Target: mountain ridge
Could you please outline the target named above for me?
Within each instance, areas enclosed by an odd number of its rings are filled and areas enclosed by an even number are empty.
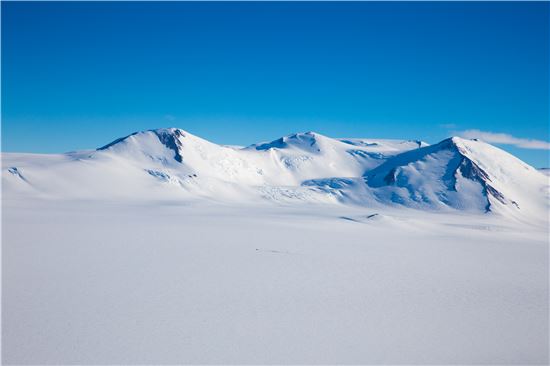
[[[135,195],[144,199],[161,191],[171,192],[173,199],[203,198],[246,202],[258,198],[288,203],[303,202],[341,203],[367,206],[384,205],[433,210],[450,209],[472,212],[493,212],[513,215],[531,213],[539,216],[548,206],[548,182],[543,174],[522,161],[498,148],[480,141],[451,137],[431,146],[420,140],[334,139],[315,132],[293,133],[268,142],[259,143],[239,148],[218,145],[181,129],[172,127],[136,132],[117,139],[91,152],[60,154],[58,158],[20,157],[9,163],[4,155],[3,180],[12,191],[42,193],[49,196],[62,195],[61,187],[66,187],[67,194],[79,197],[99,195],[122,194],[122,186],[128,189],[123,195]],[[95,176],[101,176],[102,182],[97,182]]]

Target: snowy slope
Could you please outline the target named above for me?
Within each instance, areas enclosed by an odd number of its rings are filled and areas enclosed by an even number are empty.
[[[344,203],[375,207],[396,204],[418,209],[450,209],[473,212],[491,212],[508,215],[544,216],[548,208],[548,180],[540,172],[494,146],[478,141],[451,138],[431,146],[419,141],[355,139],[333,139],[314,132],[298,133],[243,148],[218,145],[175,127],[134,133],[116,140],[96,150],[53,155],[19,154],[2,154],[4,191],[8,196],[29,195],[56,198],[130,198],[176,200],[208,199],[222,201],[252,202],[256,201]]]
[[[412,207],[434,207],[447,206],[462,210],[481,211],[517,214],[521,211],[534,215],[544,216],[548,206],[548,192],[547,179],[535,169],[502,150],[481,141],[464,139],[453,137],[431,146],[400,154],[388,160],[383,164],[365,174],[365,181],[380,201],[397,203]]]

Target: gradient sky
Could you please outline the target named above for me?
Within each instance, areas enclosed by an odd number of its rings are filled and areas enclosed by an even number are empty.
[[[153,3],[61,2],[54,3],[2,2],[2,151],[35,152],[58,152],[97,147],[137,130],[175,126],[217,143],[246,145],[295,132],[311,130],[334,137],[413,138],[435,143],[449,135],[472,129],[544,141],[549,141],[549,3],[484,3],[478,2],[370,3],[200,3],[178,2]],[[548,166],[548,150],[499,145],[537,167]]]

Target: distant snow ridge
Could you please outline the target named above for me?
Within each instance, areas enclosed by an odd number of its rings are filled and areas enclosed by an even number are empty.
[[[298,133],[285,136],[273,141],[266,143],[250,146],[258,150],[266,150],[274,148],[283,149],[291,147],[314,153],[320,153],[321,151],[322,141],[317,141],[326,138],[320,135],[313,132],[307,132],[305,133]]]
[[[335,139],[313,132],[291,134],[272,141],[254,144],[244,148],[217,145],[178,128],[164,128],[134,133],[118,139],[96,150],[59,155],[3,154],[4,165],[3,178],[7,194],[39,194],[49,197],[102,197],[119,196],[140,198],[163,197],[174,199],[204,198],[235,201],[316,202],[352,204],[366,206],[395,205],[424,210],[455,210],[516,215],[547,215],[550,190],[547,177],[508,153],[484,142],[453,137],[433,145],[417,140],[394,140],[349,138]],[[20,174],[22,168],[25,172],[25,178]]]

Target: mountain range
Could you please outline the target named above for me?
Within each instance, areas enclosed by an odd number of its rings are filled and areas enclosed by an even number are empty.
[[[163,128],[133,133],[96,149],[57,154],[2,153],[4,195],[8,197],[27,196],[59,199],[107,199],[124,198],[141,199],[196,200],[203,199],[226,202],[241,202],[272,201],[291,204],[299,202],[336,203],[375,207],[390,206],[425,210],[488,213],[518,217],[546,217],[549,203],[549,183],[546,175],[510,154],[485,142],[452,137],[432,145],[419,140],[393,140],[350,138],[332,138],[313,132],[291,134],[272,141],[241,147],[218,145],[177,128]]]

